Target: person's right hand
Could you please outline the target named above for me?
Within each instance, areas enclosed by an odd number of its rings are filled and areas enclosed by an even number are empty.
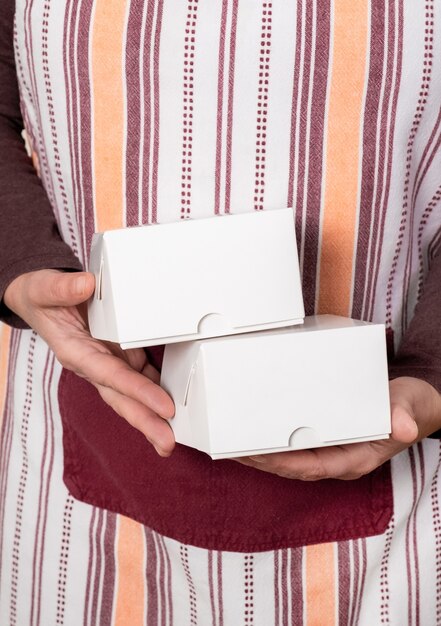
[[[91,337],[88,327],[85,302],[93,295],[95,284],[93,273],[69,273],[48,269],[23,274],[11,282],[5,292],[4,303],[41,336],[53,351],[63,367],[86,379],[96,387],[104,401],[133,426],[144,434],[161,456],[170,456],[175,444],[173,432],[166,420],[174,416],[174,402],[159,385],[159,373],[148,363],[145,351],[139,348],[124,351],[116,344],[96,340]]]

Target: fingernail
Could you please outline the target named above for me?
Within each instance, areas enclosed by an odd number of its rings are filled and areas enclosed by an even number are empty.
[[[159,456],[163,457],[167,457],[170,456],[170,452],[169,452],[158,446],[154,445],[155,449]]]
[[[258,463],[265,463],[266,461],[266,457],[262,455],[258,455],[260,456],[250,456],[248,457],[249,459]]]
[[[86,279],[84,276],[80,276],[75,280],[74,291],[76,295],[83,295],[85,291],[86,285]]]

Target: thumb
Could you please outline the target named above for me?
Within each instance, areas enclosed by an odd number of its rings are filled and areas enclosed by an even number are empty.
[[[57,271],[39,272],[38,282],[35,286],[35,295],[34,299],[37,304],[44,307],[59,306],[74,306],[84,302],[92,296],[95,286],[95,280],[93,274],[86,272],[69,273]]]
[[[391,422],[392,420],[392,437],[395,441],[407,444],[411,444],[417,440],[419,433],[418,426],[414,418],[410,409],[405,407],[401,404],[396,404],[392,406]]]

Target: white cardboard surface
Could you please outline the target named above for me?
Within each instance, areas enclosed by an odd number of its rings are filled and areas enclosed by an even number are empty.
[[[281,209],[146,226],[109,231],[94,235],[89,269],[96,277],[96,292],[89,304],[89,322],[92,335],[99,339],[117,342],[124,348],[145,346],[253,331],[302,323],[304,314],[292,209]]]
[[[166,347],[160,384],[173,396],[177,413],[171,422],[177,441],[206,452],[214,459],[386,438],[390,432],[389,390],[384,326],[333,316],[324,315],[305,318],[304,326],[170,345]]]

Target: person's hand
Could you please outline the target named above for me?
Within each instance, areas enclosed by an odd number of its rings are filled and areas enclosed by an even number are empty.
[[[99,341],[92,338],[88,329],[85,303],[94,292],[95,283],[93,273],[67,273],[55,270],[41,270],[23,274],[11,282],[5,292],[4,303],[41,336],[53,351],[63,367],[86,379],[96,387],[104,401],[133,426],[143,433],[161,456],[168,456],[174,448],[174,435],[167,421],[174,415],[173,401],[159,385],[159,373],[148,362],[144,349],[123,350],[116,344]]]
[[[392,436],[387,440],[382,440],[319,448],[307,450],[292,451],[234,459],[240,463],[287,478],[312,481],[327,478],[334,478],[347,480],[356,479],[372,471],[411,445],[441,428],[441,395],[429,384],[417,378],[401,377],[390,382],[390,391],[392,426]]]

